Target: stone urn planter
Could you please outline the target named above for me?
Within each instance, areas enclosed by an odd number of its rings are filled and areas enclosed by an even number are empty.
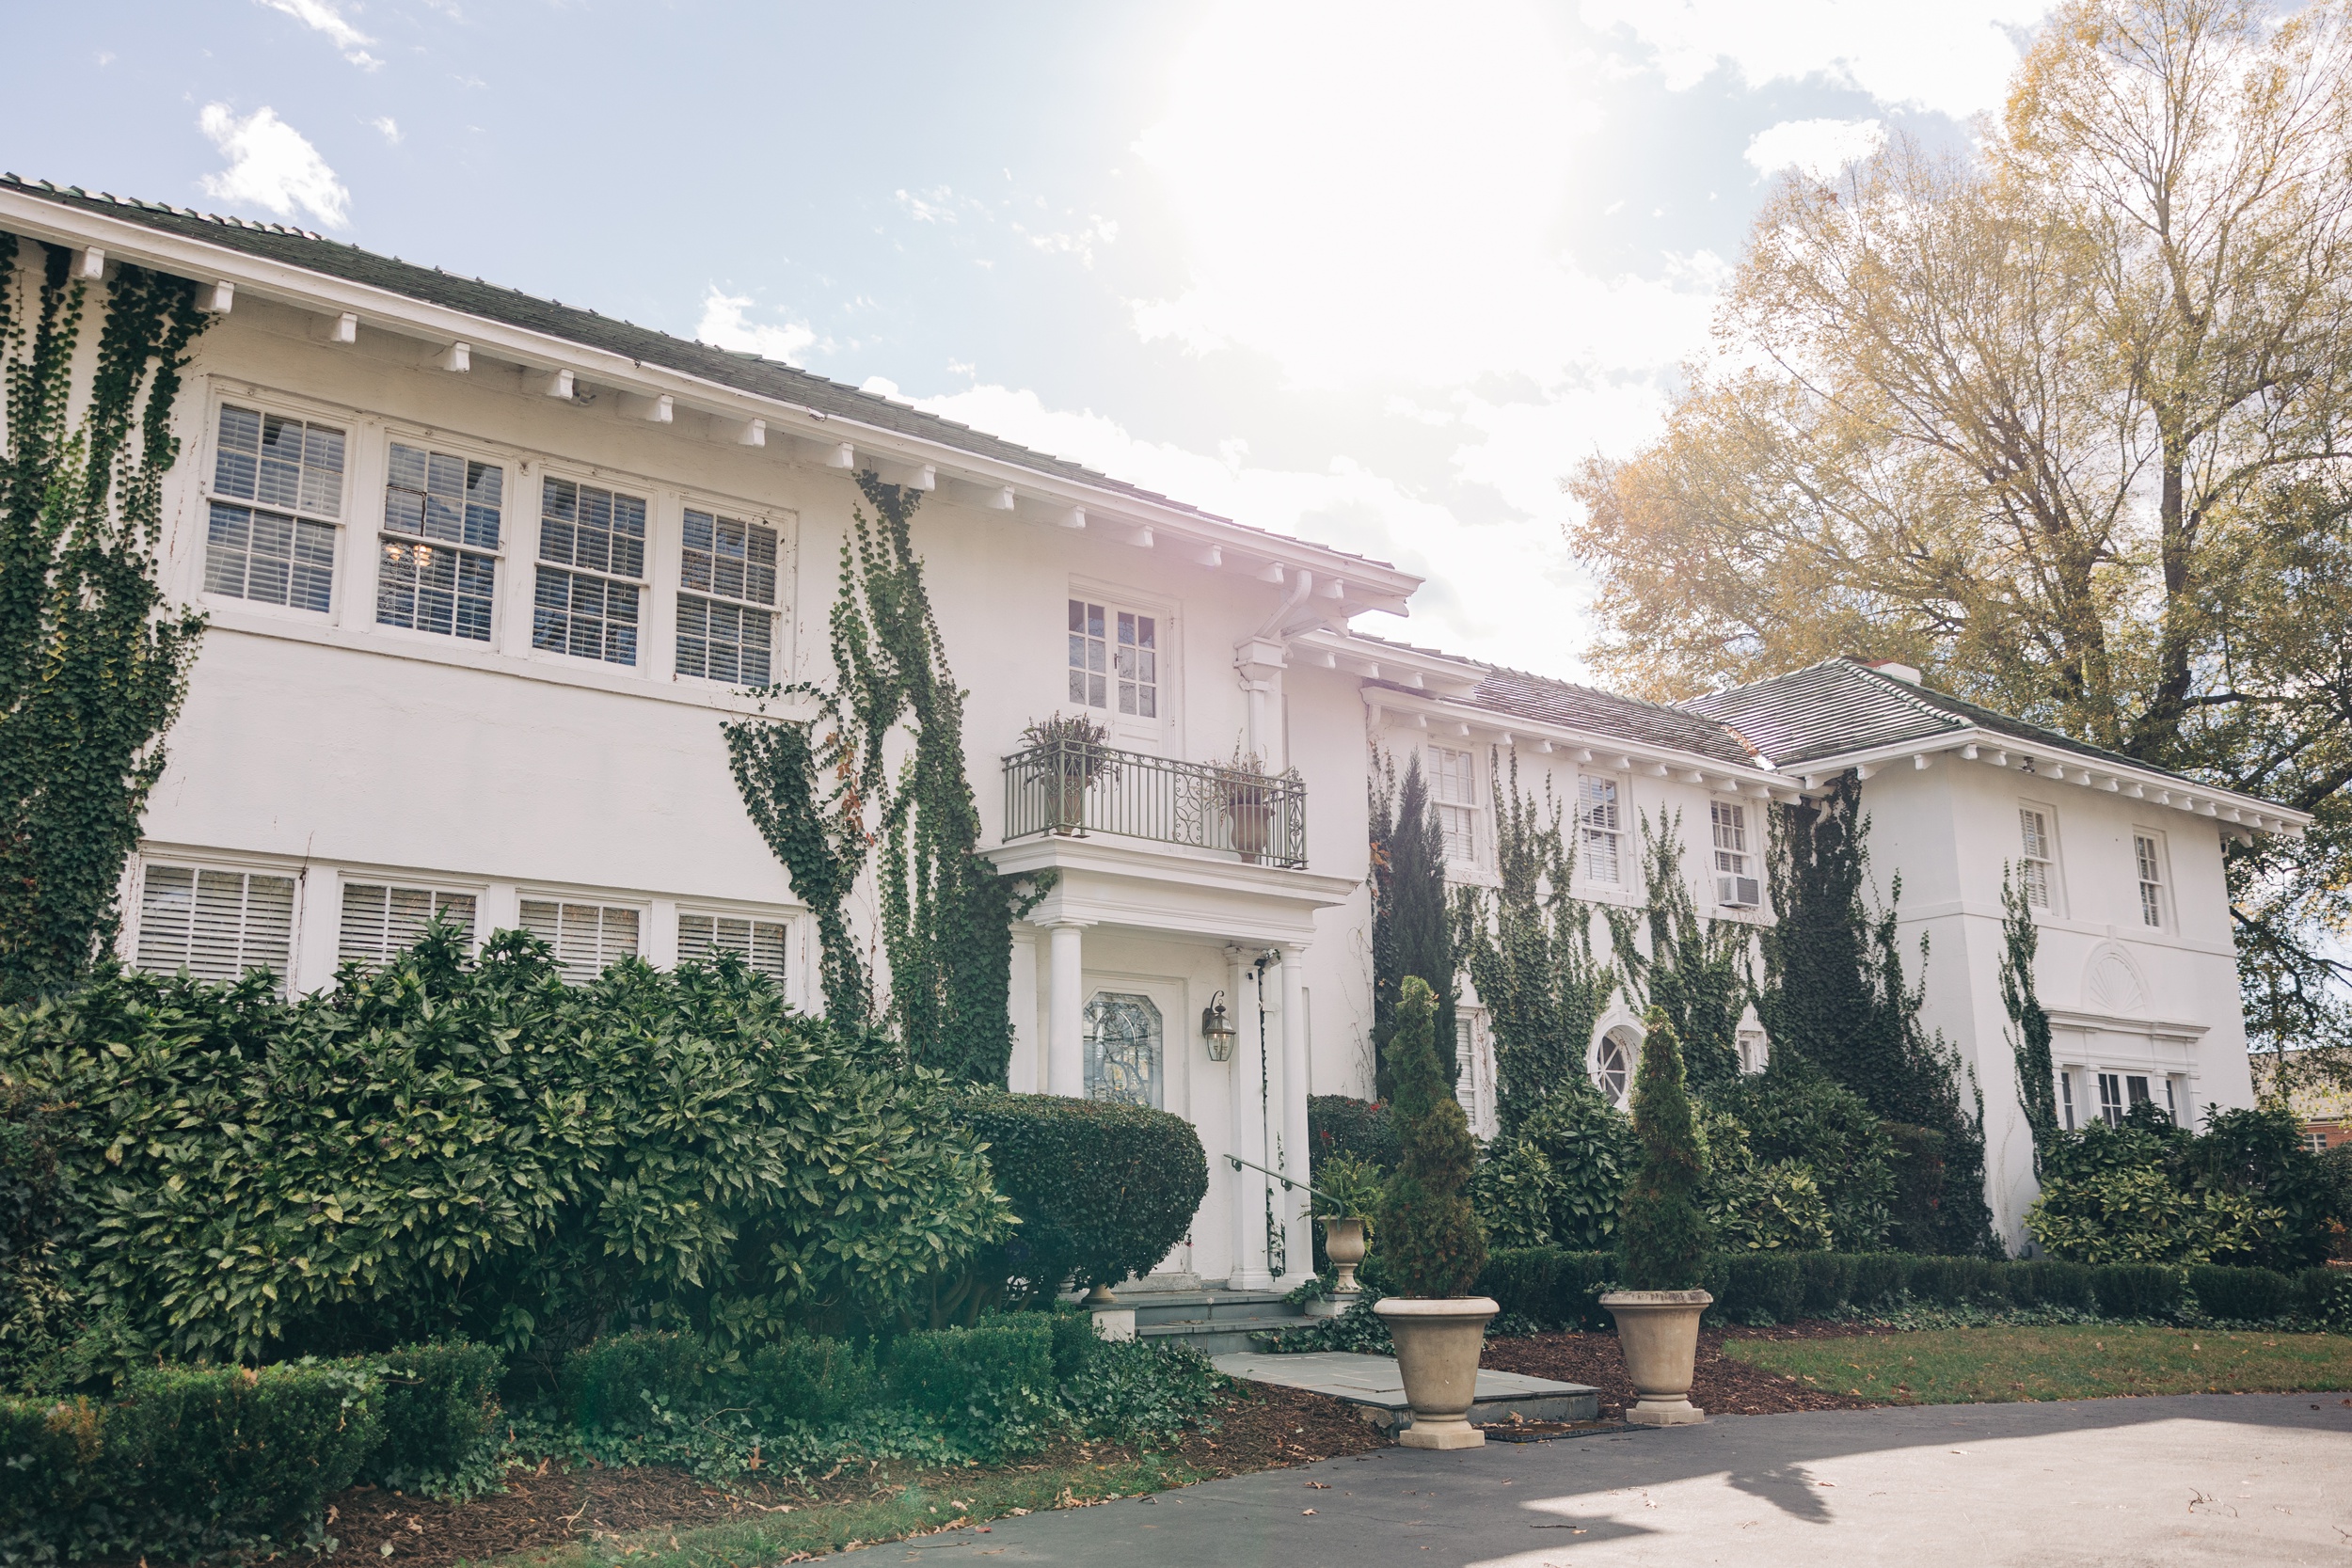
[[[1475,1396],[1477,1373],[1486,1325],[1499,1311],[1498,1302],[1485,1297],[1418,1299],[1389,1297],[1374,1305],[1394,1342],[1406,1396],[1412,1411],[1412,1424],[1398,1435],[1401,1446],[1447,1450],[1483,1446],[1486,1436],[1466,1419]]]
[[[1326,1253],[1337,1272],[1332,1293],[1336,1295],[1355,1295],[1361,1289],[1356,1277],[1356,1270],[1367,1255],[1366,1222],[1361,1216],[1329,1216],[1323,1219],[1326,1234]]]
[[[1616,1291],[1601,1294],[1599,1304],[1613,1315],[1629,1375],[1641,1398],[1624,1413],[1629,1423],[1666,1426],[1704,1422],[1706,1413],[1689,1402],[1701,1315],[1713,1298],[1704,1290]]]

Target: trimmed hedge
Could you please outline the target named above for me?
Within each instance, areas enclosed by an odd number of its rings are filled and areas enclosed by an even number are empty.
[[[842,1340],[809,1336],[761,1348],[752,1356],[745,1373],[749,1404],[771,1421],[795,1421],[820,1427],[836,1421],[871,1402],[877,1387],[870,1353]]]
[[[1359,1100],[1343,1096],[1319,1095],[1309,1098],[1309,1136],[1311,1169],[1319,1170],[1325,1159],[1352,1155],[1387,1171],[1394,1166],[1399,1153],[1390,1105],[1385,1101]]]
[[[1208,1187],[1207,1159],[1197,1132],[1184,1118],[1164,1111],[1119,1102],[977,1088],[958,1097],[956,1119],[983,1143],[997,1189],[1009,1199],[1021,1224],[1009,1241],[991,1249],[1001,1279],[1022,1281],[1021,1300],[1050,1298],[1067,1280],[1081,1288],[1113,1284],[1153,1268],[1185,1236]]]
[[[892,1395],[901,1405],[934,1418],[958,1435],[990,1444],[1030,1429],[1050,1415],[1057,1394],[1054,1320],[1043,1313],[1028,1313],[986,1320],[971,1327],[908,1335],[893,1345],[887,1381]]]
[[[681,1333],[640,1331],[597,1339],[565,1357],[559,1382],[564,1407],[576,1426],[587,1432],[631,1433],[642,1431],[652,1402],[677,1411],[693,1411],[705,1404],[709,1352],[702,1340]]]
[[[448,1481],[478,1458],[494,1436],[500,1409],[497,1393],[505,1357],[496,1347],[458,1342],[405,1346],[378,1358],[375,1364],[381,1382],[382,1443],[367,1464],[366,1478],[381,1485],[408,1490]]]
[[[11,1561],[70,1547],[103,1551],[120,1538],[108,1513],[96,1504],[109,1480],[103,1465],[103,1410],[87,1402],[0,1398],[0,1557]]]
[[[1848,1307],[1874,1309],[1902,1303],[1996,1309],[2055,1307],[2116,1319],[2169,1319],[2192,1299],[2204,1316],[2224,1321],[2263,1322],[2291,1317],[2341,1332],[2352,1332],[2352,1271],[2314,1268],[2291,1276],[2265,1269],[2206,1267],[2188,1270],[2151,1265],[2084,1265],[2049,1259],[2007,1261],[1894,1253],[1859,1254],[1759,1252],[1712,1255],[1704,1285],[1716,1298],[1708,1315],[1713,1321],[1758,1323],[1833,1315]],[[1507,1313],[1574,1328],[1607,1330],[1613,1322],[1596,1299],[1602,1287],[1614,1282],[1613,1254],[1521,1247],[1493,1252],[1477,1286]]]

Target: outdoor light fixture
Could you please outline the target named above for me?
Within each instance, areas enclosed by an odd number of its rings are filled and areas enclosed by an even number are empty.
[[[1222,1063],[1232,1059],[1238,1033],[1230,1020],[1223,998],[1225,993],[1220,990],[1215,995],[1210,1005],[1203,1009],[1201,1017],[1201,1033],[1212,1060]]]

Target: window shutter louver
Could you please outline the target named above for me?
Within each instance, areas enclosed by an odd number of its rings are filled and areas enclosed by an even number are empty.
[[[250,969],[265,969],[278,977],[281,995],[290,965],[295,882],[292,878],[153,864],[144,869],[140,931],[135,960],[141,969],[172,974],[183,968],[196,978],[215,981],[232,981]]]

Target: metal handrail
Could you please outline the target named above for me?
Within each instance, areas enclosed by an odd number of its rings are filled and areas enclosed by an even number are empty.
[[[1295,869],[1306,866],[1306,787],[1295,774],[1272,775],[1218,765],[1185,762],[1066,738],[1044,741],[1005,758],[1005,841],[1046,833],[1080,837],[1102,832],[1236,854],[1247,862]]]
[[[1285,1190],[1304,1190],[1311,1196],[1334,1203],[1341,1201],[1312,1187],[1308,1183],[1229,1153],[1223,1157],[1237,1170],[1245,1166],[1261,1171],[1279,1181]]]

